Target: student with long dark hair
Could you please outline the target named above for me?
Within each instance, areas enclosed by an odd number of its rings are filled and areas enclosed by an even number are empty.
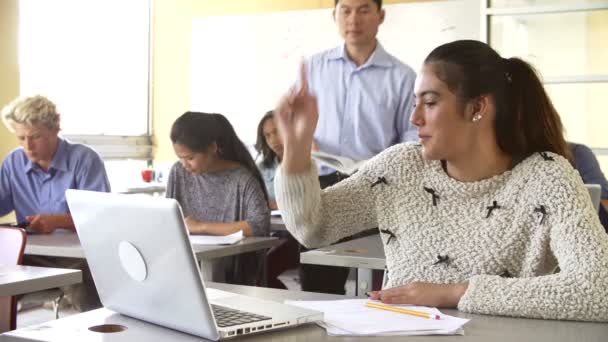
[[[326,245],[366,228],[379,227],[387,260],[388,280],[383,290],[371,293],[371,298],[387,302],[454,308],[474,313],[551,319],[608,321],[608,240],[581,179],[569,161],[570,152],[563,136],[561,121],[536,74],[529,64],[518,58],[503,58],[487,45],[477,41],[456,41],[435,48],[426,59],[416,82],[416,107],[411,120],[419,129],[420,144],[401,144],[390,148],[371,160],[350,178],[322,191],[319,187],[316,167],[309,157],[318,112],[316,98],[309,93],[307,84],[283,98],[275,113],[285,144],[284,157],[275,182],[278,202],[288,229],[304,245],[314,247]]]
[[[257,138],[255,147],[261,158],[257,165],[263,177],[269,196],[270,209],[277,209],[274,187],[274,181],[276,170],[279,166],[283,156],[283,142],[275,122],[273,111],[268,111],[262,118],[259,123],[257,129]],[[280,238],[280,243],[270,249],[267,254],[267,286],[271,288],[287,289],[286,285],[277,277],[289,269],[297,268],[299,265],[299,244],[288,231],[284,231],[273,232],[273,236]]]
[[[257,129],[257,135],[255,148],[262,159],[256,164],[261,173],[265,184],[269,199],[270,209],[277,209],[274,187],[274,179],[276,170],[279,165],[283,155],[283,142],[274,120],[274,115],[273,111],[268,111],[262,118],[259,123]]]
[[[193,112],[186,112],[175,121],[171,129],[170,136],[175,153],[179,160],[172,168],[168,178],[166,197],[177,199],[181,205],[189,231],[193,234],[226,235],[242,230],[245,236],[269,236],[270,219],[267,197],[262,178],[251,156],[244,145],[238,138],[231,124],[223,115]],[[224,259],[225,263],[213,270],[215,279],[224,279],[228,282],[242,284],[254,284],[261,260],[254,252],[243,255]]]

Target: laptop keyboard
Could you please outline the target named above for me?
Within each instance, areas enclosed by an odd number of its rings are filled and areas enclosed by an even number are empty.
[[[211,307],[214,313],[216,323],[218,327],[226,327],[243,324],[261,321],[265,320],[269,320],[272,318],[243,311],[242,311],[224,307],[217,305],[212,304]]]

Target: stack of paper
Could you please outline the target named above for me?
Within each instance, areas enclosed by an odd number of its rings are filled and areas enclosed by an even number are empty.
[[[204,235],[190,235],[191,244],[208,245],[220,245],[233,244],[238,242],[243,239],[243,234],[241,230],[237,232],[229,235],[224,236]]]
[[[317,323],[326,329],[329,336],[382,336],[405,335],[464,335],[463,326],[470,320],[445,315],[435,308],[406,305],[390,305],[396,308],[402,308],[439,315],[442,319],[432,319],[368,307],[364,305],[371,300],[365,299],[354,299],[350,300],[324,301],[287,301],[288,304],[324,312],[324,320]]]

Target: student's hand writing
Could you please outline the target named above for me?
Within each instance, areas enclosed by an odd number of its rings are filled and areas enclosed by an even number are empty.
[[[58,228],[70,228],[73,224],[70,218],[69,222],[65,221],[67,220],[66,215],[42,214],[38,214],[36,215],[28,216],[27,219],[30,224],[26,227],[36,231],[44,234],[48,234],[54,232]]]
[[[310,164],[310,155],[314,132],[317,124],[318,116],[317,98],[309,92],[308,78],[306,72],[306,65],[302,63],[301,70],[301,86],[299,90],[291,89],[286,95],[282,97],[275,111],[275,119],[284,140],[284,154],[282,164],[282,168],[288,173],[298,173],[308,171]]]
[[[419,282],[414,282],[403,286],[371,292],[369,298],[371,299],[380,300],[384,303],[389,304],[408,304],[424,306],[448,308],[456,308],[461,298],[468,287],[468,283],[452,284],[438,284]]]

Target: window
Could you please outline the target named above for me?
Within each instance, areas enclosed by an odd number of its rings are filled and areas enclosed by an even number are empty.
[[[485,32],[487,42],[505,57],[518,56],[532,63],[541,74],[547,91],[560,114],[566,129],[567,140],[584,143],[592,148],[600,161],[604,173],[608,175],[608,118],[603,100],[608,94],[608,14],[608,1],[587,0],[583,1],[557,0],[493,0],[486,2],[484,19],[487,30]]]
[[[134,164],[129,159],[149,160],[152,156],[152,144],[150,136],[149,104],[150,36],[150,0],[52,0],[20,0],[19,17],[20,35],[19,39],[20,91],[23,96],[42,94],[57,104],[61,117],[62,134],[71,140],[91,145],[107,160],[125,160],[124,168]],[[109,171],[112,183],[122,173]],[[118,162],[105,163],[117,169],[123,168]]]

